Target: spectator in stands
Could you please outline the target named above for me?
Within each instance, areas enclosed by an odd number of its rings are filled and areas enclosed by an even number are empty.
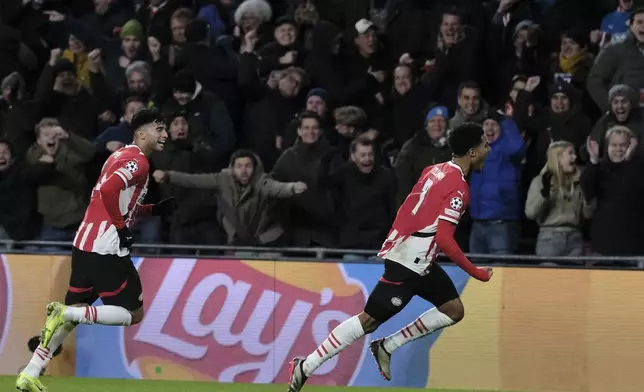
[[[257,154],[267,169],[272,168],[279,156],[279,152],[277,144],[279,135],[288,125],[297,112],[299,106],[297,99],[301,88],[307,84],[307,78],[305,73],[301,68],[291,67],[281,71],[272,71],[275,76],[274,82],[270,76],[267,82],[263,82],[259,79],[257,71],[259,64],[259,59],[254,51],[258,38],[254,33],[249,32],[241,49],[242,54],[240,59],[239,84],[246,101],[241,132],[243,145]]]
[[[94,145],[82,137],[63,129],[57,120],[50,118],[44,118],[36,126],[37,141],[27,153],[27,160],[31,165],[40,162],[43,156],[52,156],[55,170],[49,178],[39,184],[38,191],[38,211],[43,217],[43,224],[40,239],[46,241],[72,241],[79,224],[82,220],[89,201],[87,189],[91,186],[87,181],[85,174],[85,164],[91,161],[95,152]]]
[[[217,202],[213,189],[191,189],[171,186],[166,184],[161,186],[161,193],[164,198],[175,197],[178,207],[170,218],[169,242],[179,244],[194,244],[219,245],[227,243],[217,220]],[[163,152],[152,154],[150,158],[154,167],[159,170],[165,172],[199,173],[212,172],[216,166],[210,149],[202,143],[196,142],[191,134],[186,109],[172,113],[168,116],[169,126],[169,136]]]
[[[373,87],[384,81],[384,72],[378,72],[372,69],[360,74],[351,73],[340,53],[342,33],[338,27],[327,21],[321,21],[312,28],[312,46],[311,51],[305,62],[305,69],[311,80],[312,86],[324,88],[328,92],[329,98],[335,105],[340,106],[355,104],[361,102],[365,96],[374,96]]]
[[[244,150],[238,150],[231,157],[230,167],[218,173],[198,174],[190,174],[171,171],[155,171],[154,176],[158,182],[191,188],[213,189],[216,191],[217,203],[220,214],[220,222],[226,233],[228,245],[249,246],[269,246],[281,243],[284,231],[273,215],[273,208],[272,199],[293,197],[306,191],[307,187],[305,183],[300,182],[284,183],[274,180],[264,173],[262,164],[258,157],[250,151]]]
[[[600,29],[591,33],[591,37],[593,37],[593,43],[603,47],[609,44],[618,43],[622,42],[628,38],[629,28],[629,23],[631,18],[634,1],[632,0],[617,0],[618,6],[616,10],[609,13],[602,19]]]
[[[471,29],[463,24],[461,14],[453,8],[443,12],[437,40],[433,48],[433,55],[430,62],[430,71],[424,78],[435,100],[448,105],[448,109],[455,110],[455,103],[461,99],[462,88],[461,83],[478,80],[477,67],[471,66],[477,62],[476,40]],[[480,100],[480,90],[478,94]],[[450,128],[455,127],[450,124]]]
[[[77,20],[54,11],[49,11],[49,19],[53,26],[73,35],[90,47],[101,49],[104,58],[105,70],[105,76],[108,82],[108,85],[112,87],[114,92],[125,85],[125,78],[124,71],[131,62],[143,59],[146,47],[142,44],[145,39],[143,28],[140,22],[133,18],[123,25],[119,33],[120,40],[105,37],[93,29]]]
[[[45,116],[57,118],[61,125],[66,131],[74,133],[84,138],[93,139],[97,134],[97,127],[100,115],[107,120],[106,115],[107,110],[101,110],[99,99],[91,94],[86,88],[82,86],[76,74],[76,67],[68,60],[60,57],[61,49],[52,49],[49,63],[45,66],[39,79],[34,100],[42,109]]]
[[[35,136],[33,131],[36,120],[40,114],[37,105],[29,98],[26,87],[25,81],[21,74],[16,71],[12,73],[2,80],[0,87],[0,91],[2,95],[0,98],[0,137],[5,138],[12,144],[12,149],[13,157],[19,159],[23,158],[27,150],[35,140]]]
[[[117,125],[108,128],[96,138],[96,147],[98,152],[101,153],[110,154],[125,146],[133,142],[133,131],[130,127],[130,123],[134,115],[146,107],[146,102],[141,98],[137,96],[133,96],[126,100],[123,110],[124,113],[122,121]]]
[[[603,111],[609,110],[609,91],[615,84],[625,84],[641,94],[644,89],[644,58],[641,53],[640,48],[644,42],[644,8],[637,8],[630,17],[630,35],[623,41],[606,47],[599,55],[588,77],[587,88],[598,107]],[[634,102],[641,104],[641,98]]]
[[[62,58],[65,58],[75,65],[77,76],[80,82],[84,87],[89,89],[91,85],[90,82],[90,71],[89,67],[90,65],[88,55],[89,52],[86,47],[85,44],[73,35],[69,33],[68,42],[68,47],[62,53]]]
[[[594,57],[590,50],[590,45],[588,37],[583,30],[575,29],[569,29],[561,35],[560,49],[558,53],[554,53],[551,57],[551,65],[550,72],[553,76],[553,83],[566,82],[570,84],[580,91],[585,91],[586,81],[594,63]],[[593,104],[592,100],[587,103]]]
[[[185,31],[186,43],[180,56],[175,56],[174,69],[188,71],[207,90],[221,98],[225,103],[232,120],[238,123],[241,116],[243,103],[238,87],[238,61],[236,57],[217,46],[212,45],[209,36],[209,25],[204,21],[196,18],[187,25]]]
[[[395,149],[399,150],[407,140],[409,140],[417,131],[423,127],[428,107],[429,97],[429,92],[424,84],[418,83],[418,79],[409,65],[400,64],[394,69],[394,77],[391,101],[391,121],[389,133],[393,140]]]
[[[403,145],[399,154],[395,162],[395,169],[399,184],[398,191],[397,204],[400,205],[416,183],[425,167],[450,160],[452,155],[447,142],[446,136],[448,116],[448,111],[446,107],[442,106],[436,106],[429,111],[426,116],[424,129],[420,129],[416,134]]]
[[[25,240],[33,240],[39,233],[41,218],[37,211],[37,200],[36,187],[50,176],[53,172],[53,157],[49,155],[43,155],[36,164],[31,165],[23,161],[15,161],[10,142],[6,139],[0,139],[0,239]]]
[[[454,116],[449,122],[449,129],[452,129],[467,122],[473,122],[481,124],[485,119],[488,113],[489,108],[487,103],[481,97],[481,90],[477,83],[470,81],[462,82],[458,87],[458,108]]]
[[[345,160],[349,159],[351,154],[350,146],[355,138],[367,131],[368,118],[366,113],[362,108],[355,106],[344,106],[334,110],[335,131],[328,136],[329,141],[338,149]]]
[[[174,113],[180,111],[182,108],[186,110],[192,139],[206,144],[212,151],[213,159],[222,166],[226,166],[224,162],[232,150],[235,143],[235,134],[232,121],[229,117],[225,103],[216,95],[203,89],[202,85],[187,71],[181,71],[175,75],[173,86],[173,97],[163,105],[163,113]]]
[[[503,117],[497,112],[491,111],[486,115],[483,126],[491,150],[486,159],[484,169],[480,172],[472,172],[470,182],[470,214],[473,220],[470,238],[470,249],[471,253],[488,254],[511,254],[517,251],[519,235],[519,229],[518,222],[521,216],[522,204],[520,188],[521,163],[525,153],[525,144],[514,121]]]
[[[606,135],[607,154],[605,158],[600,158],[600,147],[596,141],[589,139],[587,148],[590,158],[590,163],[581,174],[581,185],[586,201],[596,203],[590,232],[592,252],[598,255],[615,256],[631,256],[644,254],[644,243],[642,239],[644,235],[644,182],[642,174],[644,168],[641,153],[636,139],[630,129],[622,126],[617,126],[610,129]]]
[[[253,32],[257,40],[256,44],[257,48],[261,48],[271,40],[272,36],[270,33],[272,30],[270,23],[273,13],[271,5],[266,0],[244,0],[235,10],[234,15],[235,27],[233,31],[235,37],[239,44],[235,46],[241,47],[248,44],[247,39],[248,33]]]
[[[576,163],[575,145],[566,141],[556,141],[550,145],[547,151],[547,162],[541,173],[532,180],[528,194],[525,209],[525,214],[529,219],[536,220],[540,227],[536,247],[536,255],[556,257],[561,256],[581,256],[583,252],[583,237],[581,229],[585,218],[590,218],[590,209],[584,199],[580,184],[580,170]]]
[[[298,36],[297,24],[289,17],[279,17],[275,23],[274,28],[274,41],[270,42],[261,48],[258,53],[261,59],[259,66],[260,75],[267,75],[271,71],[280,69],[284,69],[290,66],[295,66],[302,67],[304,64],[305,54]]]
[[[539,174],[546,163],[547,152],[551,143],[559,141],[566,141],[572,143],[577,153],[584,146],[591,127],[590,121],[582,111],[579,92],[572,86],[565,82],[560,81],[549,87],[549,97],[550,103],[549,108],[537,116],[534,121],[535,128],[528,135],[530,143],[526,152],[527,160],[524,172],[530,179]]]
[[[364,137],[358,137],[350,143],[350,161],[331,174],[331,185],[337,196],[338,224],[340,229],[338,246],[342,248],[357,249],[378,249],[386,237],[397,211],[395,199],[396,193],[396,180],[393,172],[386,168],[375,163],[376,151],[374,142]]]
[[[610,89],[609,96],[610,109],[595,125],[590,136],[599,146],[599,154],[601,159],[606,151],[605,141],[608,130],[617,125],[621,125],[627,127],[634,135],[638,142],[644,142],[644,117],[641,109],[637,106],[638,98],[637,92],[627,85],[615,85]],[[587,158],[587,152],[584,152],[584,158]]]
[[[286,222],[286,226],[292,237],[291,241],[292,245],[304,247],[314,245],[332,247],[337,245],[337,221],[333,195],[327,187],[327,182],[328,175],[342,165],[343,161],[339,151],[330,145],[325,138],[321,138],[320,121],[316,113],[305,113],[300,116],[300,124],[298,128],[299,141],[293,146],[285,151],[274,166],[272,174],[276,180],[284,182],[303,182],[307,184],[307,190],[296,198],[285,207],[283,216]]]
[[[324,135],[332,145],[336,145],[340,136],[333,128],[334,119],[330,118],[334,113],[329,102],[328,92],[321,88],[312,88],[307,95],[305,112],[312,112],[317,114],[321,121],[321,127]],[[294,145],[298,137],[297,132],[299,124],[299,117],[292,120],[284,131],[277,136],[277,148],[282,151]]]
[[[83,15],[80,20],[84,25],[89,26],[94,30],[108,38],[117,37],[124,24],[134,16],[133,11],[126,3],[119,0],[94,0],[94,12]]]
[[[146,62],[138,60],[133,62],[125,69],[126,87],[120,89],[117,93],[117,104],[121,107],[128,97],[135,96],[140,97],[148,108],[159,108],[161,102],[157,102],[158,97],[152,91],[155,84],[152,77],[152,71],[150,65]]]

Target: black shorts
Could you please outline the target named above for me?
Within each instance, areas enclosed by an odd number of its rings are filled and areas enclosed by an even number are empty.
[[[422,276],[398,263],[385,259],[385,272],[370,295],[364,310],[370,316],[382,323],[388,320],[402,310],[414,296],[418,296],[438,307],[451,300],[459,298],[459,294],[447,273],[436,262],[432,265],[427,275]]]
[[[143,303],[142,292],[142,287],[139,275],[129,256],[121,257],[114,255],[102,255],[95,253],[85,252],[73,247],[72,252],[72,268],[68,290],[65,300],[65,305],[84,304],[92,304],[100,297],[103,303],[107,305],[113,305],[122,307],[130,311],[134,311],[142,307]]]

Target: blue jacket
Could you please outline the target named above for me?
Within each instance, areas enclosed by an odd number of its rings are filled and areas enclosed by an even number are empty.
[[[521,216],[523,203],[521,199],[520,184],[522,164],[521,162],[525,154],[525,143],[515,122],[510,119],[506,119],[501,122],[501,133],[498,139],[490,145],[491,149],[485,161],[484,169],[480,172],[472,172],[470,182],[470,216],[476,220],[518,220]]]

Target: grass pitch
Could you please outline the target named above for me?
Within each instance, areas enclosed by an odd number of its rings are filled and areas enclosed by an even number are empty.
[[[205,382],[141,380],[95,379],[83,378],[43,377],[41,380],[48,389],[48,392],[175,392],[179,391],[184,392],[286,392],[286,385],[280,384],[224,384]],[[342,387],[316,386],[312,385],[304,387],[303,392],[340,392],[349,389],[353,392],[465,392],[492,392],[494,391],[471,390],[417,389],[400,388]],[[0,391],[15,391],[15,376],[1,376],[0,381]]]

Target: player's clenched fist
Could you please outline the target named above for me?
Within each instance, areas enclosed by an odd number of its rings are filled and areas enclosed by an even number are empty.
[[[490,280],[493,274],[493,269],[490,267],[484,267],[482,268],[478,268],[478,272],[479,272],[475,278],[480,281],[486,282]]]
[[[161,170],[155,170],[153,173],[153,177],[156,182],[161,184],[166,182],[167,180],[167,173]]]

